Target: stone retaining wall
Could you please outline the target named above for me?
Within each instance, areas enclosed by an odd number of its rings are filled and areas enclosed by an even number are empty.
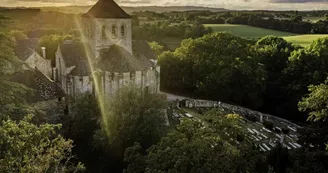
[[[220,102],[221,101],[198,100],[194,99],[193,99],[186,99],[185,101],[184,99],[184,104],[183,106],[191,108],[193,107],[200,108],[223,108],[234,112],[239,114],[243,116],[248,115],[252,115],[257,117],[258,119],[263,120],[270,120],[274,122],[283,124],[290,127],[294,129],[300,128],[302,127],[298,125],[285,119],[268,114],[263,113],[249,109],[239,106],[229,104]]]

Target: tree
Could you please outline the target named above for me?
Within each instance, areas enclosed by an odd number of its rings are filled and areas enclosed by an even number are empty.
[[[249,157],[248,164],[243,161],[247,160],[245,153],[243,153],[239,146],[231,145],[230,140],[226,140],[222,129],[225,127],[229,127],[234,128],[227,123],[224,123],[228,117],[216,115],[214,128],[209,127],[201,122],[188,119],[184,119],[177,129],[172,131],[160,140],[161,141],[147,150],[146,154],[141,151],[139,145],[137,144],[127,149],[125,155],[125,160],[129,163],[128,167],[125,171],[128,173],[133,169],[140,170],[139,172],[190,172],[194,173],[201,172],[226,172],[248,172],[246,171],[255,172],[254,166],[257,162],[252,162],[250,158],[256,159],[256,157]],[[140,167],[144,165],[144,169],[142,171]],[[220,127],[220,131],[215,129]]]
[[[165,108],[165,100],[161,97],[157,95],[149,94],[145,93],[135,86],[127,86],[118,90],[114,95],[111,100],[109,104],[108,109],[104,116],[104,127],[106,131],[109,136],[109,143],[113,146],[117,148],[118,153],[122,153],[123,157],[124,151],[127,147],[132,146],[135,142],[139,142],[144,149],[148,148],[159,140],[165,133],[166,125],[165,127],[164,115],[163,111]]]
[[[209,128],[203,128],[201,123],[189,120],[185,120],[177,129],[177,131],[172,132],[162,139],[160,143],[154,146],[149,149],[146,164],[147,162],[146,172],[216,172],[216,170],[220,170],[220,172],[235,172],[236,169],[234,161],[239,154],[238,150],[218,136],[213,134]]]
[[[303,17],[298,15],[298,16],[293,17],[292,21],[297,22],[302,22],[303,21]]]
[[[94,151],[93,145],[95,132],[100,129],[99,119],[101,118],[100,110],[95,96],[90,93],[86,93],[77,96],[71,104],[70,111],[68,115],[61,117],[63,126],[62,130],[61,128],[62,133],[65,137],[73,140],[74,147],[72,151],[86,166],[88,171],[92,170],[96,167],[100,165],[97,164],[99,157],[98,153]]]
[[[60,35],[46,35],[42,37],[41,37],[39,41],[39,45],[40,47],[44,47],[46,48],[46,52],[47,58],[48,59],[54,60],[55,58],[55,54],[57,50],[58,46],[62,41],[72,39],[72,36],[68,35],[64,36]]]
[[[15,122],[11,120],[3,121],[0,127],[0,172],[8,173],[11,172],[72,172],[84,171],[84,166],[80,163],[76,165],[71,162],[72,157],[71,150],[73,146],[71,140],[66,140],[61,136],[56,134],[56,130],[60,129],[60,125],[43,124],[38,126],[31,123],[32,116],[28,116],[19,122]]]
[[[28,39],[27,35],[22,32],[23,31],[15,30],[11,30],[9,33],[10,35],[14,37],[16,41]]]
[[[153,41],[154,42],[150,42],[148,43],[151,48],[157,56],[158,58],[164,51],[164,47],[157,42]]]
[[[328,161],[327,144],[328,139],[327,116],[327,106],[328,96],[327,98],[328,90],[328,79],[325,82],[319,85],[310,85],[308,88],[309,94],[303,97],[302,100],[298,104],[299,110],[305,112],[309,113],[308,121],[312,122],[311,124],[301,130],[299,140],[303,144],[303,149],[300,151],[295,153],[293,157],[294,162],[292,167],[290,168],[289,173],[298,172],[302,173],[309,172],[326,172],[327,168],[327,164],[324,164]]]
[[[123,172],[126,173],[144,173],[145,171],[146,162],[145,160],[144,151],[140,145],[139,143],[135,143],[132,147],[127,148],[124,155],[124,162],[129,163],[127,167],[128,168],[125,168]]]
[[[260,39],[254,46],[256,57],[259,58],[259,65],[263,65],[265,69],[267,78],[266,77],[265,86],[266,90],[263,97],[263,105],[261,108],[263,111],[273,113],[271,114],[283,116],[286,113],[282,107],[286,103],[285,99],[287,94],[286,91],[286,84],[285,86],[286,81],[283,81],[283,71],[287,66],[288,59],[291,53],[295,48],[289,43],[282,38],[277,37],[273,36],[267,36]]]
[[[0,32],[0,85],[0,105],[3,105],[13,103],[24,103],[25,101],[25,96],[32,94],[32,90],[21,84],[15,83],[10,81],[10,75],[20,70],[22,66],[22,64],[19,59],[15,56],[14,51],[15,42],[14,39],[7,34],[2,32]]]
[[[328,39],[324,38],[325,39],[319,39],[315,41],[309,46],[303,49],[299,49],[292,52],[288,62],[288,66],[283,70],[283,80],[286,84],[286,90],[288,93],[286,104],[286,111],[290,114],[299,115],[293,119],[297,120],[297,117],[304,122],[307,116],[306,114],[302,115],[297,108],[297,104],[307,92],[307,87],[310,85],[318,85],[327,78],[328,61],[327,57],[328,55],[328,51],[327,47],[328,43]]]
[[[261,103],[261,94],[264,90],[265,71],[262,66],[259,66],[257,59],[253,57],[249,46],[250,42],[246,40],[228,33],[215,33],[196,39],[189,39],[182,41],[181,46],[172,53],[165,53],[158,59],[161,66],[161,78],[162,84],[170,90],[187,93],[190,95],[208,99],[220,100],[254,108],[258,107]],[[172,79],[178,79],[176,82]]]
[[[312,85],[309,86],[308,91],[310,92],[308,96],[307,97],[303,97],[302,101],[299,102],[298,106],[300,111],[308,111],[309,115],[308,120],[311,121],[326,121],[328,117],[328,108],[327,110],[328,104],[328,78],[323,84],[317,85],[316,86]]]

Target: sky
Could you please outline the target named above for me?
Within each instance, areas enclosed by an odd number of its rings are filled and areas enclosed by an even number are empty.
[[[328,0],[160,0],[116,0],[117,3],[122,6],[154,6],[152,5],[161,6],[198,6],[213,7],[224,8],[234,10],[297,10],[328,10]],[[94,4],[97,0],[0,0],[0,6],[8,6],[12,7],[19,6],[19,7],[26,6],[30,7],[51,6],[81,5],[90,5]]]

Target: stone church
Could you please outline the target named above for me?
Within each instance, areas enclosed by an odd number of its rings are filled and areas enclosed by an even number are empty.
[[[82,42],[70,41],[64,41],[58,48],[56,55],[56,67],[53,69],[54,79],[61,87],[67,95],[74,98],[81,93],[89,92],[94,93],[97,86],[100,93],[107,97],[114,93],[117,89],[125,85],[134,84],[146,92],[153,93],[159,92],[159,78],[160,68],[157,64],[157,57],[151,49],[146,41],[132,41],[132,18],[120,7],[112,0],[99,0],[87,13],[82,16],[82,21],[80,25],[82,34]]]
[[[137,86],[142,90],[149,93],[155,93],[159,92],[160,78],[160,68],[157,64],[157,58],[146,41],[140,40],[132,40],[132,18],[112,0],[99,0],[86,14],[82,15],[82,21],[79,25],[82,37],[80,41],[67,40],[60,44],[56,52],[55,63],[52,64],[50,60],[46,58],[46,47],[39,47],[37,38],[32,38],[18,41],[16,49],[16,55],[24,64],[24,70],[16,73],[12,76],[12,81],[21,83],[37,91],[31,102],[45,102],[60,100],[65,97],[74,98],[80,94],[88,92],[93,94],[100,93],[104,98],[108,98],[118,89],[125,85],[133,84]]]

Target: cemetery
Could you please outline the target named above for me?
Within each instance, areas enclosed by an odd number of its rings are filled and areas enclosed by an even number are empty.
[[[303,147],[297,143],[298,139],[298,135],[297,130],[302,127],[295,124],[284,119],[279,118],[272,115],[264,114],[260,112],[255,111],[241,107],[220,102],[203,100],[196,100],[186,99],[184,100],[175,102],[172,104],[177,106],[172,112],[172,118],[177,120],[181,120],[184,118],[190,118],[198,121],[202,121],[205,127],[208,123],[202,117],[206,112],[214,108],[222,110],[226,114],[237,114],[243,117],[239,120],[241,127],[243,127],[249,139],[257,146],[260,151],[267,152],[271,150],[279,143],[284,147],[290,150],[293,149],[297,149]],[[226,134],[228,137],[229,135],[227,132]]]

